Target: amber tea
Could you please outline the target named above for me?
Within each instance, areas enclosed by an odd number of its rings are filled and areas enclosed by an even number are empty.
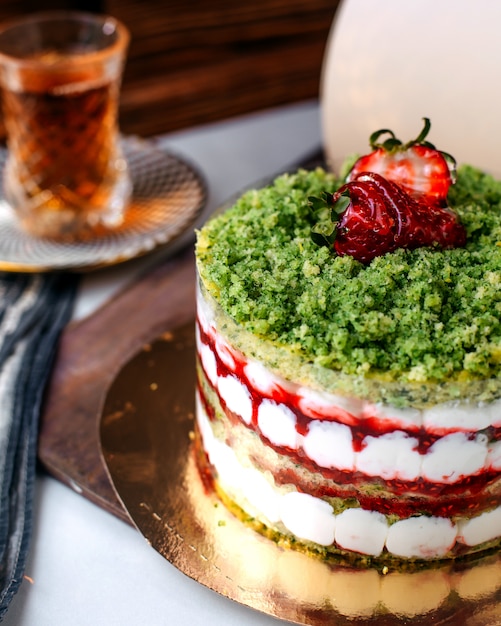
[[[4,177],[4,194],[17,214],[23,227],[33,235],[60,238],[81,238],[115,227],[121,223],[131,189],[126,163],[121,152],[118,139],[117,116],[120,77],[127,38],[115,21],[111,19],[78,14],[55,14],[38,19],[37,25],[45,33],[45,44],[43,50],[32,50],[28,44],[21,57],[21,40],[17,39],[16,48],[5,40],[9,30],[0,31],[0,61],[3,108],[9,151]],[[85,22],[86,34],[79,34],[77,23]],[[73,29],[67,30],[60,22],[71,19]],[[12,28],[19,29],[28,25],[27,19]],[[78,45],[79,36],[86,43]],[[54,20],[59,22],[59,28],[54,27]]]

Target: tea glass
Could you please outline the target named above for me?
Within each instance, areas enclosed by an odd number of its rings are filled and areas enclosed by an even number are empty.
[[[126,161],[121,150],[118,126],[118,109],[120,86],[130,34],[124,25],[112,17],[71,11],[37,13],[0,26],[0,83],[8,152],[3,181],[5,199],[14,211],[21,227],[31,235],[66,240],[83,239],[117,227],[122,223],[132,189]]]

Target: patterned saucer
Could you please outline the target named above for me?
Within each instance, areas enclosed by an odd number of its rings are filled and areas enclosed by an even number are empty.
[[[199,172],[183,159],[145,140],[127,136],[123,141],[123,149],[128,163],[133,185],[133,196],[123,224],[113,231],[86,241],[68,243],[33,237],[21,230],[13,213],[4,199],[0,183],[0,271],[35,272],[59,270],[90,270],[115,264],[143,255],[162,245],[171,244],[192,226],[204,207],[207,196],[206,184]],[[8,151],[4,148],[0,150],[0,181],[2,177]]]

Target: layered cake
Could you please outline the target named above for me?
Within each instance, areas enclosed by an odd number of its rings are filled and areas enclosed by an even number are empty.
[[[418,138],[403,145],[389,130],[378,131],[370,138],[372,152],[350,162],[339,176],[321,169],[284,175],[265,188],[248,191],[228,210],[209,221],[198,234],[196,249],[198,274],[197,333],[197,459],[202,472],[224,502],[242,520],[280,544],[327,557],[364,565],[420,564],[475,555],[499,546],[501,533],[501,183],[470,166],[455,167],[453,159],[428,142],[429,121]]]

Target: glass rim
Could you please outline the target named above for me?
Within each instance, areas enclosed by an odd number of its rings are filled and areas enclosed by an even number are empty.
[[[38,23],[59,22],[90,23],[103,26],[112,23],[114,31],[117,35],[116,40],[108,46],[99,50],[89,51],[78,54],[66,56],[54,63],[53,68],[61,68],[69,65],[73,66],[93,62],[102,58],[125,52],[130,40],[130,32],[123,22],[111,15],[73,10],[54,10],[50,11],[40,11],[28,14],[28,15],[7,20],[0,24],[0,37],[9,30]],[[6,62],[21,67],[45,67],[39,59],[20,57],[4,52],[0,48],[0,62]]]

